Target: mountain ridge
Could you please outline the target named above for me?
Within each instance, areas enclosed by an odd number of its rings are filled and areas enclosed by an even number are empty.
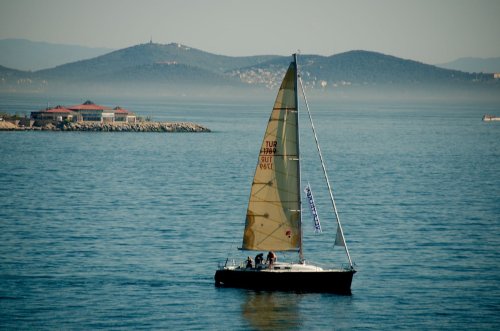
[[[12,71],[5,67],[0,67],[0,89],[14,91],[65,91],[72,90],[79,91],[83,89],[97,93],[105,87],[106,91],[116,91],[125,93],[143,91],[176,91],[175,93],[191,93],[195,88],[212,90],[216,86],[235,89],[241,88],[274,89],[279,85],[290,60],[289,56],[263,55],[259,56],[235,57],[213,54],[177,43],[163,44],[147,43],[131,46],[89,59],[81,60],[34,72]],[[494,79],[492,74],[472,74],[460,71],[446,69],[424,63],[375,52],[360,50],[355,50],[329,56],[303,54],[299,58],[299,64],[306,87],[313,90],[350,89],[358,87],[388,87],[394,89],[430,88],[441,86],[448,88],[493,87],[498,89],[500,82]]]
[[[256,61],[264,61],[273,57],[271,56],[232,57],[221,55],[216,55],[176,43],[165,44],[147,43],[132,46],[118,50],[90,59],[78,61],[81,65],[91,64],[90,69],[101,72],[107,72],[132,66],[156,63],[180,63],[222,73],[233,67],[240,67],[247,63],[252,64]],[[42,74],[58,74],[67,70],[75,67],[75,62],[56,66],[57,67],[39,71]]]

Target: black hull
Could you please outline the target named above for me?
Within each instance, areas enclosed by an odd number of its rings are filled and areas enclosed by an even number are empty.
[[[319,292],[345,294],[351,294],[351,283],[355,270],[343,270],[296,272],[274,272],[253,270],[243,269],[223,269],[217,270],[214,278],[216,286],[225,287],[233,287],[259,290],[307,292]]]

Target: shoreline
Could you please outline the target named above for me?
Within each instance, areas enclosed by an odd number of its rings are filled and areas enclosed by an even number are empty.
[[[115,122],[111,123],[89,122],[49,122],[42,125],[20,126],[10,122],[2,121],[0,124],[0,131],[54,131],[77,132],[212,132],[208,128],[192,122],[149,122],[127,123],[119,123]]]

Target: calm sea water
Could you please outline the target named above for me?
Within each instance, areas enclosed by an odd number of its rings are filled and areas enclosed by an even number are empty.
[[[218,329],[243,330],[310,329],[498,329],[500,325],[500,123],[485,123],[480,120],[484,113],[500,114],[500,105],[439,103],[380,103],[320,102],[311,101],[320,141],[334,188],[346,238],[358,271],[352,283],[352,296],[264,292],[214,288],[213,276],[218,264],[228,257],[238,257],[248,196],[261,139],[274,98],[246,104],[157,100],[124,100],[122,106],[157,120],[190,120],[210,127],[214,133],[202,134],[38,132],[0,132],[0,329]],[[320,168],[316,164],[308,131],[302,134],[304,179],[312,184],[325,233],[316,236],[307,212],[304,218],[305,254],[309,260],[336,267],[346,262],[341,248],[332,249],[335,230],[329,199],[322,187]],[[0,97],[0,110],[23,113],[45,106],[45,99]],[[62,98],[59,103],[72,104],[82,101]],[[93,100],[99,103],[114,105],[114,100]],[[278,256],[283,260],[294,257]]]

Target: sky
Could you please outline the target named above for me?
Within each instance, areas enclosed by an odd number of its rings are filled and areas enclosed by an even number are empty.
[[[305,54],[331,55],[351,50],[368,50],[433,64],[445,63],[461,57],[500,57],[500,0],[353,0],[349,1],[325,0],[245,0],[24,0],[0,0],[0,39],[19,38],[46,42],[118,49],[148,42],[152,38],[153,42],[165,44],[175,42],[216,54],[234,56],[261,55],[290,55],[298,50]]]

